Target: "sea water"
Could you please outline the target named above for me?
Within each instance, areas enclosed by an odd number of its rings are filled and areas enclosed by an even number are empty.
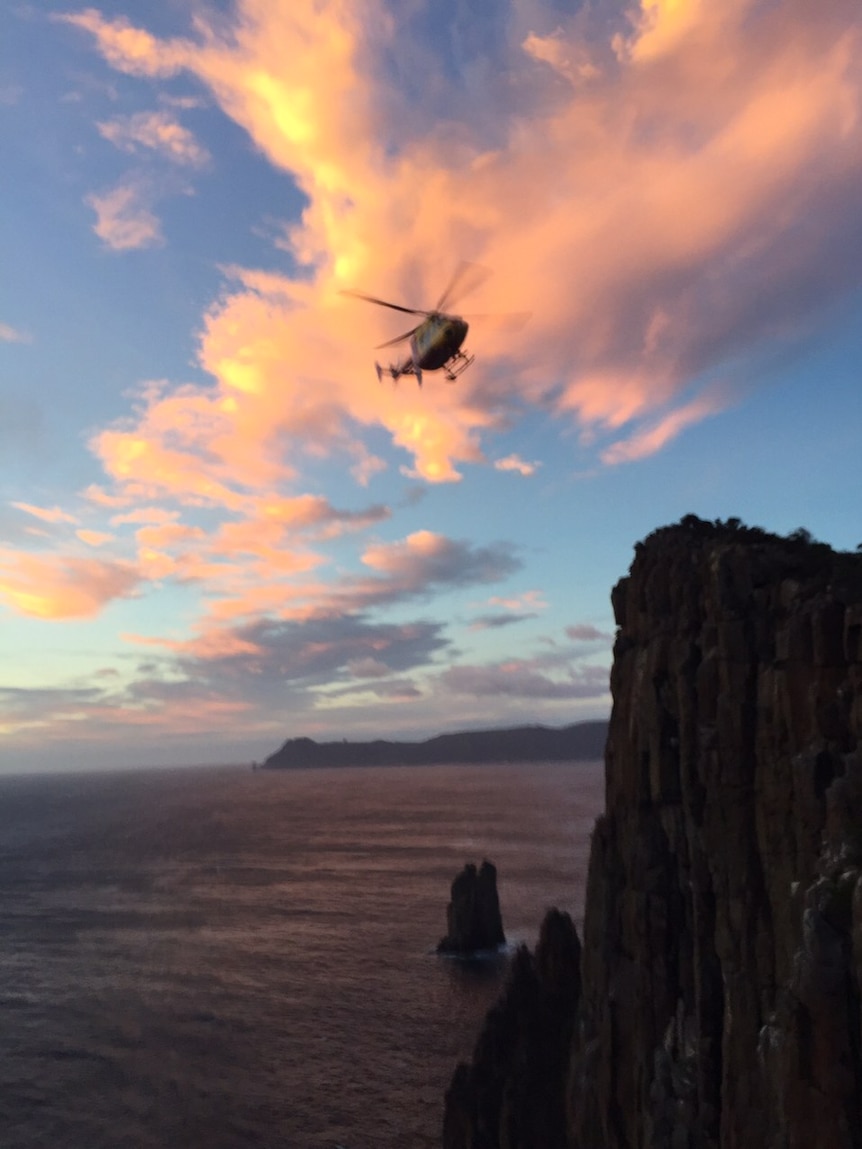
[[[590,830],[603,802],[602,765],[586,763],[264,772],[229,768],[0,779],[0,1145],[5,1149],[184,1149],[259,1146],[299,1149],[422,1149],[440,1145],[444,1093],[457,1059],[469,1056],[483,1016],[504,982],[506,959],[472,965],[436,956],[452,879],[466,862],[494,861],[508,942],[534,944],[544,910],[553,904],[581,919]]]

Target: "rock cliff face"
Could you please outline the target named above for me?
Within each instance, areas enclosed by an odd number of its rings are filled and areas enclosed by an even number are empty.
[[[612,675],[614,704],[606,751],[606,811],[593,832],[581,966],[582,985],[566,1071],[567,1138],[572,1149],[862,1149],[862,556],[837,554],[799,533],[784,540],[731,523],[708,525],[691,516],[640,543],[629,575],[612,593],[618,630]],[[531,1134],[504,1140],[497,1125],[495,1135],[447,1146],[540,1146]]]

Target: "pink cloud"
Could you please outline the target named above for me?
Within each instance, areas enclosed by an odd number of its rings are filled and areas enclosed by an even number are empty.
[[[602,452],[602,461],[608,464],[615,464],[637,460],[658,452],[687,426],[699,422],[705,417],[716,413],[722,409],[723,403],[714,397],[704,396],[671,412],[654,424],[636,433],[626,440],[621,440],[611,445]]]
[[[196,542],[206,538],[205,532],[200,527],[193,527],[177,522],[166,522],[161,524],[145,526],[140,528],[136,531],[136,537],[140,546],[152,548],[161,548]]]
[[[64,523],[74,524],[78,521],[74,516],[57,506],[50,508],[44,508],[21,502],[13,502],[11,505],[20,510],[45,522],[53,524]]]
[[[207,164],[209,157],[207,150],[199,143],[191,132],[165,111],[156,111],[115,118],[98,124],[100,134],[120,149],[129,152],[145,149],[157,152],[173,162],[182,166],[201,167]]]
[[[79,558],[74,556],[41,557],[0,549],[0,600],[17,613],[37,618],[59,620],[94,617],[112,600],[133,594],[140,579],[139,572],[128,563]]]
[[[115,526],[126,524],[164,524],[176,521],[180,512],[176,510],[170,510],[161,507],[143,506],[132,511],[120,513],[113,515],[110,521]],[[92,489],[88,489],[87,496],[92,498]],[[99,498],[92,501],[101,501]],[[105,505],[114,505],[110,503]]]
[[[361,558],[364,564],[385,577],[381,580],[370,583],[359,580],[347,591],[360,599],[367,595],[373,599],[379,591],[385,594],[409,594],[424,590],[434,584],[465,585],[495,581],[517,570],[521,564],[506,546],[476,547],[427,530],[420,530],[395,543],[377,544],[367,547]]]
[[[159,219],[150,211],[145,190],[135,182],[122,183],[103,193],[94,193],[86,197],[86,203],[97,215],[93,229],[107,248],[116,251],[127,251],[154,246],[163,242]]]
[[[100,50],[111,65],[119,70],[131,75],[146,76],[168,76],[178,71],[187,61],[192,46],[182,41],[162,42],[142,29],[135,27],[123,16],[111,21],[105,21],[98,10],[89,8],[79,13],[71,14],[54,14],[53,19],[71,24],[89,32],[96,37]]]
[[[80,529],[75,532],[77,538],[78,538],[87,545],[96,548],[114,540],[115,536],[110,533],[102,531],[86,529]]]
[[[529,590],[519,595],[513,596],[491,596],[488,600],[489,605],[509,611],[519,613],[527,611],[532,612],[547,609],[548,604],[545,600],[543,591],[538,590]]]
[[[391,514],[389,508],[379,504],[360,511],[340,511],[322,496],[305,494],[292,497],[277,497],[259,500],[256,506],[257,520],[270,525],[276,524],[294,531],[307,531],[315,537],[332,538],[351,531],[359,531],[389,518]]]
[[[116,508],[128,505],[128,497],[111,492],[106,491],[103,487],[98,484],[90,484],[82,493],[83,497],[95,505],[102,508]]]
[[[580,448],[605,466],[645,458],[734,400],[726,385],[703,392],[703,376],[770,341],[791,339],[817,309],[860,281],[862,262],[848,237],[862,234],[860,25],[850,0],[756,8],[753,0],[648,0],[598,33],[588,11],[545,32],[520,28],[500,69],[508,83],[469,92],[453,77],[446,130],[440,131],[434,69],[413,68],[416,102],[408,101],[381,57],[400,59],[400,27],[376,1],[241,0],[218,22],[199,12],[190,39],[165,39],[91,9],[63,19],[91,35],[111,67],[154,80],[186,72],[275,166],[295,180],[307,197],[307,207],[280,240],[301,270],[295,275],[226,267],[225,291],[203,316],[197,352],[207,384],[147,383],[129,417],[96,431],[90,443],[107,479],[84,492],[91,505],[108,511],[140,577],[203,582],[208,595],[204,630],[274,613],[280,618],[312,619],[511,574],[518,562],[503,548],[481,550],[428,531],[364,548],[361,571],[325,581],[313,544],[367,529],[390,515],[381,504],[345,511],[299,486],[307,469],[329,458],[367,485],[385,465],[366,442],[382,428],[403,461],[402,472],[431,483],[456,482],[467,466],[487,464],[486,443],[532,407],[578,430]],[[480,312],[531,310],[530,324],[473,322],[467,343],[478,361],[453,387],[430,375],[426,385],[380,386],[373,369],[374,346],[405,328],[404,319],[339,294],[351,286],[419,308],[432,305],[462,254],[497,269],[470,302]],[[91,201],[106,245],[129,250],[160,238],[145,189],[128,182]],[[115,119],[102,128],[119,147],[152,149],[193,165],[203,156],[171,115],[161,112]],[[62,586],[46,565],[32,571],[45,586],[44,617],[62,608]],[[527,476],[539,465],[512,453],[492,465]],[[522,600],[513,612],[543,606]]]
[[[541,464],[538,462],[529,463],[523,460],[518,455],[514,454],[500,459],[496,460],[494,464],[495,469],[506,472],[516,472],[526,477],[533,475]]]
[[[842,289],[826,243],[801,249],[787,242],[801,220],[819,219],[830,236],[852,232],[862,160],[855,127],[860,114],[859,27],[849,3],[830,0],[815,13],[800,5],[753,13],[753,0],[720,5],[644,0],[636,16],[599,42],[582,18],[545,35],[529,32],[507,64],[533,103],[497,113],[494,146],[482,140],[482,108],[462,100],[465,122],[441,139],[395,101],[376,53],[397,43],[397,29],[374,4],[245,3],[238,4],[229,36],[200,18],[196,40],[163,40],[90,9],[70,20],[92,34],[109,63],[128,73],[158,77],[184,69],[196,76],[276,167],[291,173],[310,199],[302,218],[290,231],[287,245],[311,273],[300,281],[236,268],[236,288],[207,314],[199,354],[216,387],[148,397],[135,425],[124,433],[164,460],[177,489],[183,484],[178,460],[167,459],[168,406],[182,419],[210,410],[187,452],[197,460],[221,459],[245,482],[259,482],[258,466],[275,468],[287,449],[299,467],[303,453],[359,450],[364,427],[382,426],[411,460],[404,469],[429,481],[454,481],[462,464],[483,462],[482,442],[515,410],[534,403],[600,436],[627,426],[626,441],[595,446],[606,462],[641,457],[727,401],[716,394],[712,406],[691,399],[689,389],[700,373],[781,330],[789,336],[828,292]],[[482,290],[481,310],[530,308],[534,319],[524,330],[471,331],[479,361],[456,387],[380,389],[371,367],[372,345],[394,334],[394,317],[336,295],[340,287],[357,286],[422,307],[434,300],[464,246],[499,272]],[[110,470],[125,444],[118,439],[98,446]],[[778,265],[797,303],[781,305],[776,295]],[[224,499],[224,481],[202,497]]]
[[[8,324],[4,323],[0,323],[0,342],[24,343],[28,343],[32,341],[31,336],[27,333]]]

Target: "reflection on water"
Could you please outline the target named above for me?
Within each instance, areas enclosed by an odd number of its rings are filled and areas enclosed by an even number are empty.
[[[0,780],[0,1144],[4,1149],[207,1146],[272,1146],[377,1149],[438,1146],[443,1094],[455,1061],[470,1052],[481,1017],[498,992],[508,959],[469,963],[436,957],[452,878],[466,861],[494,860],[508,942],[533,944],[545,908],[554,903],[580,919],[590,828],[602,802],[602,767],[593,765],[367,769],[282,773],[218,770]]]

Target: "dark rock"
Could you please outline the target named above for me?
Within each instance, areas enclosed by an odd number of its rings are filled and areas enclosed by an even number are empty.
[[[262,764],[263,769],[287,769],[317,767],[420,765],[530,761],[577,761],[596,760],[603,755],[608,723],[602,720],[578,723],[560,729],[537,725],[445,734],[420,742],[396,742],[381,740],[366,742],[347,741],[319,743],[304,737],[289,740]]]
[[[447,908],[447,934],[438,945],[438,952],[465,955],[496,949],[505,943],[497,889],[496,867],[485,859],[477,873],[476,865],[470,863],[456,876],[451,887],[451,900]]]
[[[786,540],[734,521],[712,524],[691,516],[638,544],[629,574],[611,596],[618,628],[611,682],[614,703],[606,749],[606,809],[592,836],[580,971],[572,974],[568,1000],[579,1000],[564,1058],[564,1086],[551,1098],[530,1068],[560,1054],[546,1025],[541,978],[562,990],[560,975],[525,954],[513,968],[512,982],[487,1022],[470,1067],[463,1068],[447,1099],[451,1149],[565,1145],[573,1149],[862,1149],[862,555],[836,554],[801,530]],[[549,1111],[568,1113],[564,1142],[554,1129],[535,1132],[533,1088]]]
[[[501,1000],[488,1014],[470,1064],[459,1064],[446,1095],[443,1138],[444,1149],[566,1149],[567,1123],[565,1088],[571,1042],[578,1001],[580,944],[570,915],[550,909],[543,923],[535,957],[523,945],[515,953]]]

